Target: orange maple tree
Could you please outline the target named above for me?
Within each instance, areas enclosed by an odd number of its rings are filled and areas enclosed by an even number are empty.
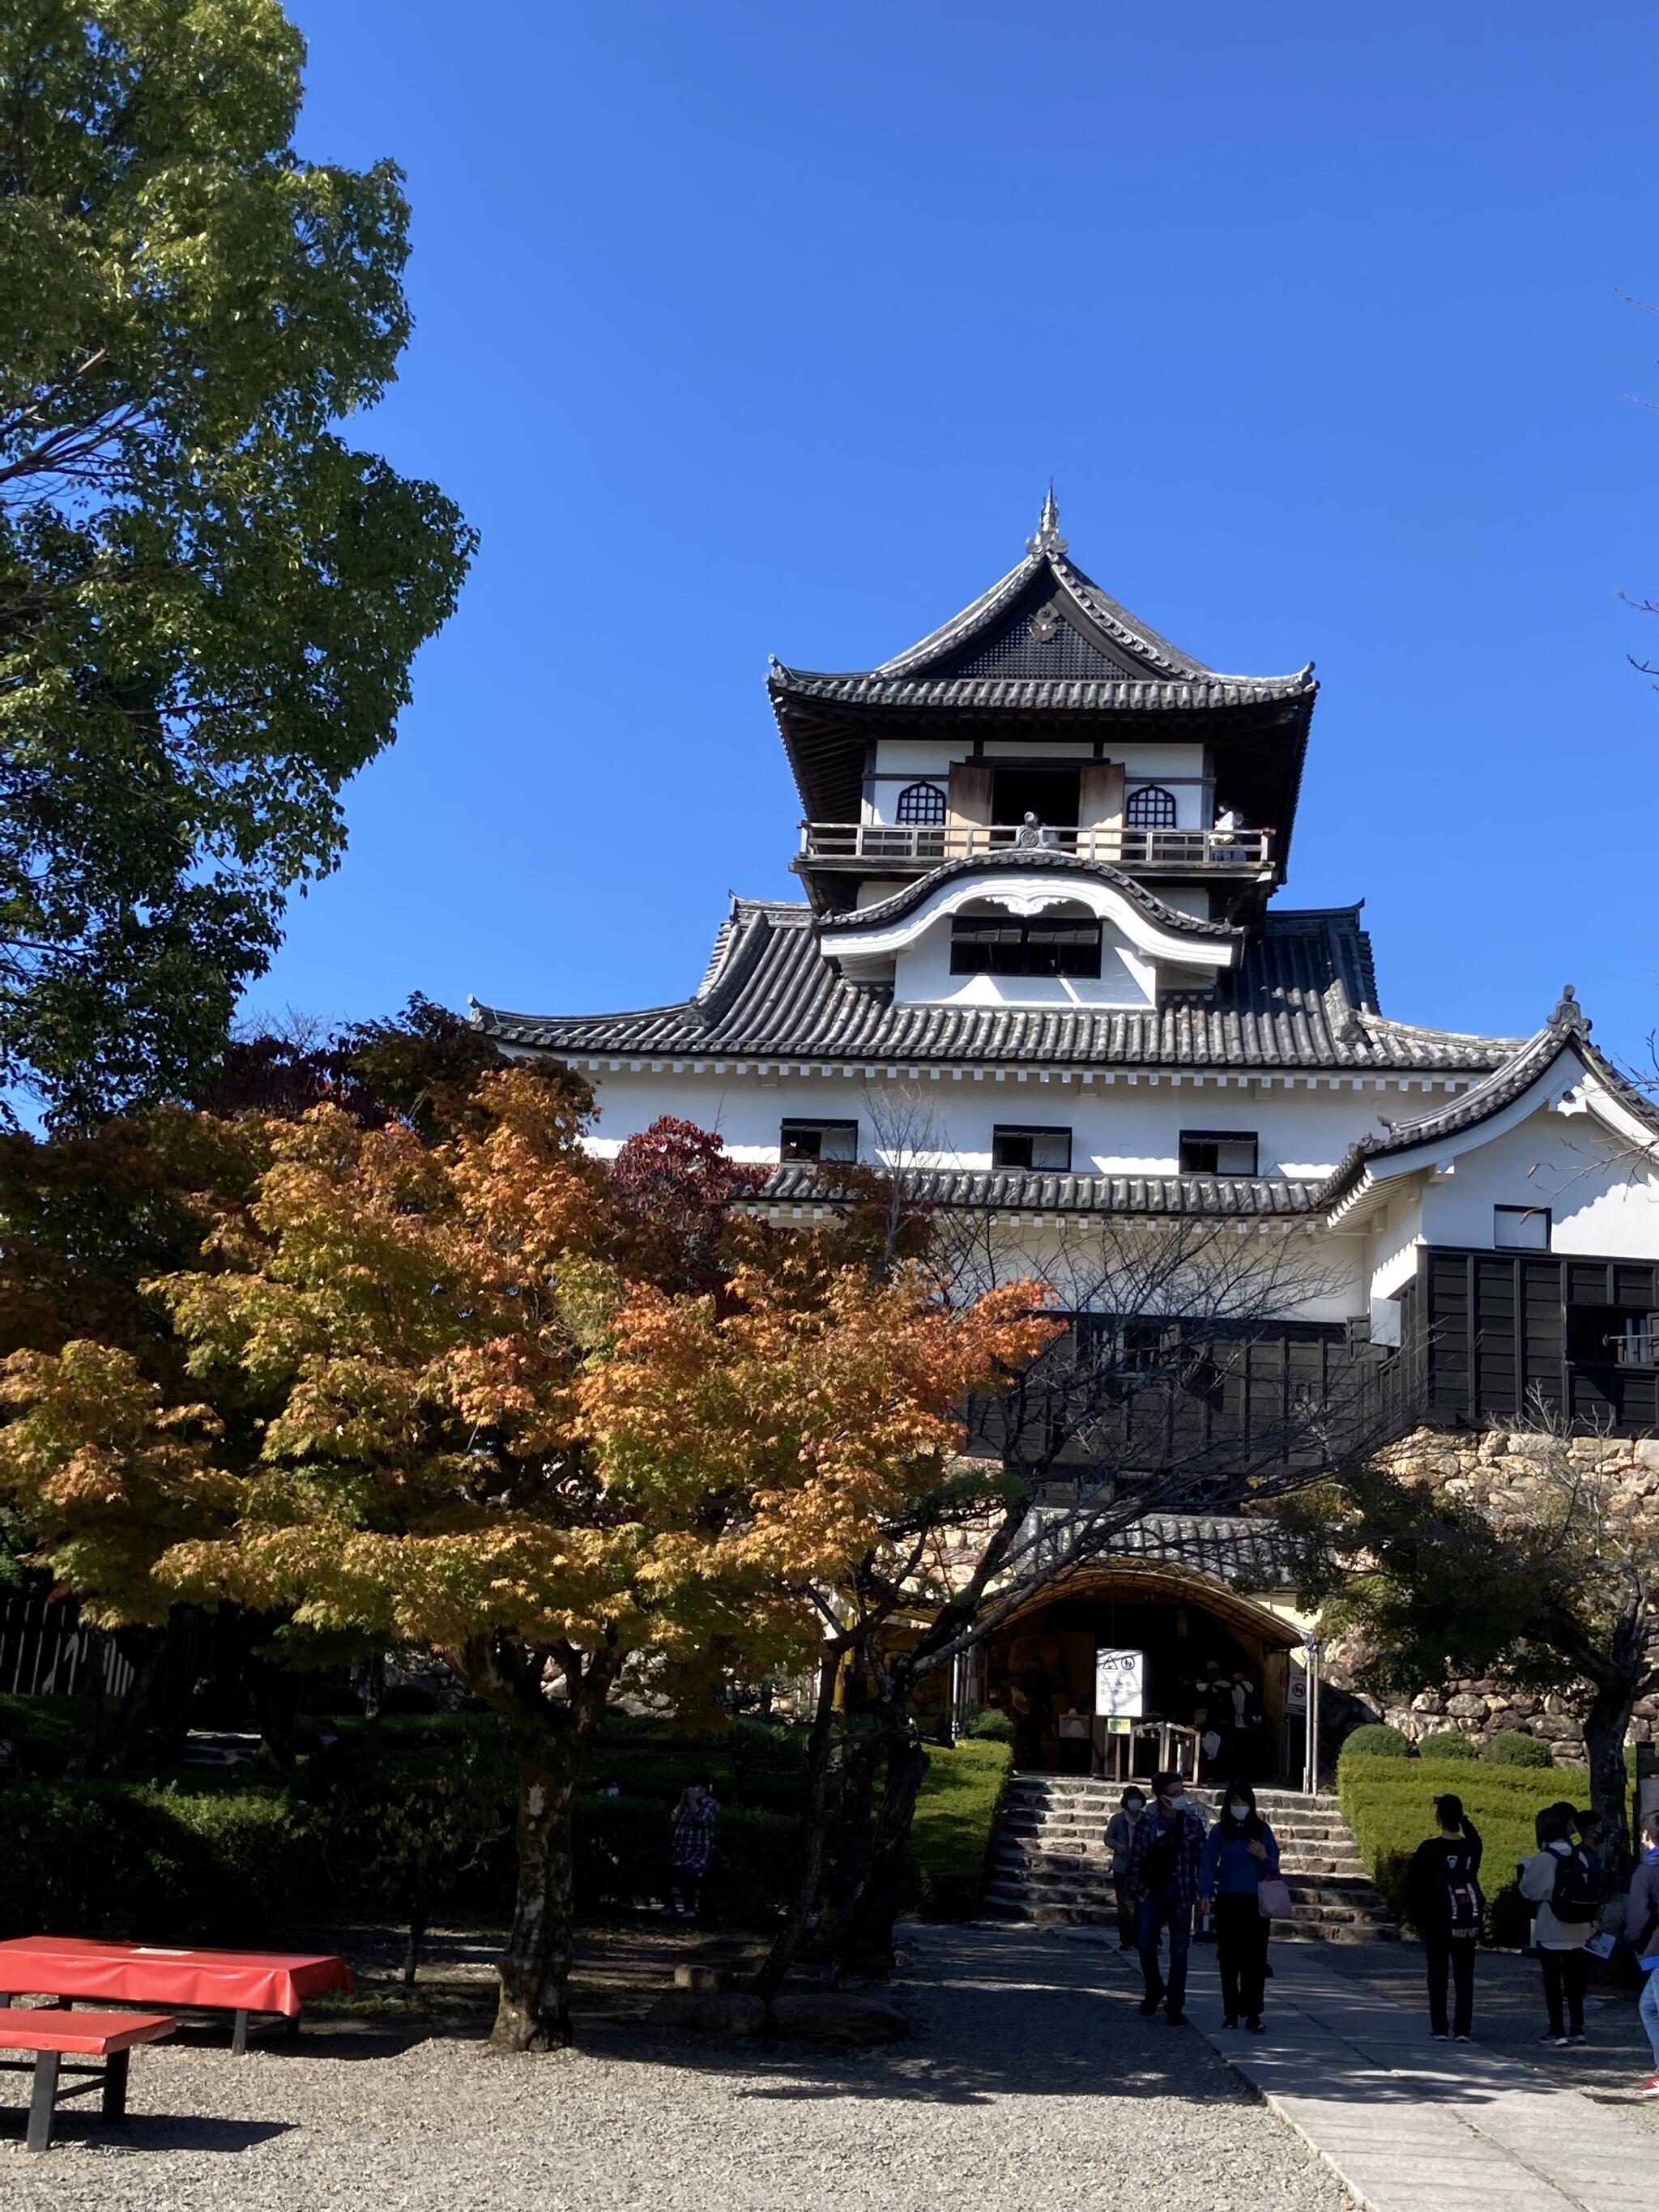
[[[368,1129],[331,1104],[264,1130],[270,1157],[250,1202],[222,1212],[204,1266],[159,1282],[203,1398],[268,1407],[254,1450],[232,1463],[210,1421],[170,1410],[120,1349],[76,1346],[10,1367],[11,1423],[0,1434],[0,1482],[82,1486],[94,1468],[112,1493],[195,1515],[153,1565],[162,1590],[290,1614],[301,1626],[366,1633],[434,1652],[504,1719],[519,1763],[519,1885],[494,2034],[507,2048],[568,2040],[572,1802],[590,1743],[625,1674],[641,1677],[690,1709],[716,1684],[809,1657],[823,1629],[813,1602],[871,1544],[908,1486],[930,1486],[961,1437],[951,1411],[961,1397],[1032,1355],[1048,1334],[1035,1285],[1015,1285],[952,1309],[915,1273],[873,1271],[834,1237],[777,1237],[740,1218],[717,1284],[688,1290],[682,1238],[665,1282],[648,1274],[662,1241],[644,1232],[628,1192],[582,1145],[592,1102],[576,1082],[514,1067],[486,1075],[453,1135],[432,1145],[400,1123]],[[94,1371],[123,1420],[113,1425],[87,1385]]]

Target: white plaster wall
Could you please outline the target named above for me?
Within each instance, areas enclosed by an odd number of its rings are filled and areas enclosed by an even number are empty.
[[[1412,1188],[1392,1194],[1387,1206],[1365,1223],[1365,1263],[1370,1301],[1396,1297],[1416,1275],[1419,1248],[1423,1242],[1421,1194],[1414,1182]]]
[[[951,763],[970,757],[962,744],[910,739],[880,739],[876,747],[875,774],[860,815],[864,822],[892,824],[902,783],[886,781],[888,777],[933,781],[946,787]],[[1146,782],[1164,783],[1170,778],[1201,778],[1205,772],[1204,748],[1197,744],[1170,744],[1161,747],[1141,744],[1125,753],[1110,753],[1108,757],[1123,762],[1127,786]],[[1206,810],[1207,795],[1201,782],[1183,781],[1167,784],[1176,796],[1179,828],[1210,827]],[[1040,750],[1043,757],[1088,765],[1096,759],[1092,743],[1044,742]]]
[[[1588,1113],[1564,1116],[1545,1108],[1490,1142],[1461,1153],[1449,1176],[1427,1180],[1422,1200],[1424,1233],[1428,1243],[1489,1249],[1493,1245],[1493,1208],[1498,1206],[1549,1206],[1553,1215],[1552,1249],[1557,1252],[1659,1258],[1659,1176],[1632,1156],[1628,1146]]]
[[[1182,1128],[1256,1131],[1261,1173],[1312,1177],[1330,1172],[1357,1136],[1376,1127],[1376,1109],[1399,1111],[1397,1100],[1357,1092],[1182,1083],[1120,1077],[1113,1083],[1047,1080],[1027,1070],[919,1072],[915,1083],[868,1076],[860,1066],[847,1073],[787,1074],[765,1083],[754,1073],[586,1071],[601,1104],[595,1148],[607,1153],[663,1114],[673,1114],[719,1133],[735,1158],[757,1162],[777,1160],[780,1121],[787,1117],[857,1118],[865,1157],[872,1157],[875,1121],[902,1097],[913,1100],[932,1127],[927,1164],[988,1169],[995,1123],[1025,1123],[1071,1127],[1075,1170],[1131,1175],[1175,1173]]]

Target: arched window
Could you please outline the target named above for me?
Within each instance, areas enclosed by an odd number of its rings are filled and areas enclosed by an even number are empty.
[[[938,785],[927,782],[916,782],[903,787],[897,799],[896,818],[899,824],[937,825],[945,823],[946,813],[945,793]]]
[[[1173,793],[1161,787],[1147,786],[1136,788],[1127,799],[1126,826],[1140,829],[1173,829],[1176,823],[1176,801]]]

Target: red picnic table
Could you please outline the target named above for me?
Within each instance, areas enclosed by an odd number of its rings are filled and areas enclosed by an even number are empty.
[[[106,2123],[118,2124],[125,2118],[130,2051],[134,2045],[172,2035],[178,2023],[169,2016],[131,2012],[112,2013],[80,2012],[58,2008],[27,2008],[9,2011],[0,2025],[0,2048],[34,2052],[33,2060],[0,2060],[0,2069],[33,2072],[27,2131],[27,2148],[41,2153],[50,2147],[56,2106],[62,2097],[77,2094],[94,2087],[101,2089],[101,2116]],[[69,2053],[100,2058],[102,2066],[64,2065]],[[76,2088],[62,2089],[59,2076],[64,2073],[92,2076]]]
[[[253,2012],[283,2014],[296,2027],[303,1998],[330,1990],[350,1990],[356,1986],[347,1963],[337,1955],[168,1947],[37,1935],[0,1941],[0,2006],[9,2005],[13,1995],[31,1993],[131,2003],[232,2010],[234,2017],[231,2050],[246,2051],[249,2014]]]

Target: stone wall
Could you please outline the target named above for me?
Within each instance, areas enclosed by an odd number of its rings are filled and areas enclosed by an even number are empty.
[[[1515,1688],[1494,1679],[1454,1679],[1407,1702],[1366,1699],[1376,1715],[1413,1737],[1454,1729],[1482,1747],[1496,1732],[1519,1729],[1548,1741],[1556,1765],[1583,1765],[1586,1759],[1581,1717],[1589,1691],[1540,1692]],[[1403,1442],[1390,1456],[1400,1474],[1501,1510],[1515,1493],[1505,1481],[1505,1460],[1522,1460],[1540,1439],[1498,1431],[1468,1438],[1422,1430]],[[1572,1438],[1564,1449],[1610,1484],[1612,1504],[1620,1514],[1648,1522],[1659,1510],[1659,1439]],[[1349,1688],[1366,1655],[1357,1645],[1333,1643],[1325,1654],[1327,1676],[1340,1687]],[[1659,1740],[1659,1698],[1648,1698],[1636,1706],[1631,1738],[1644,1741]]]

